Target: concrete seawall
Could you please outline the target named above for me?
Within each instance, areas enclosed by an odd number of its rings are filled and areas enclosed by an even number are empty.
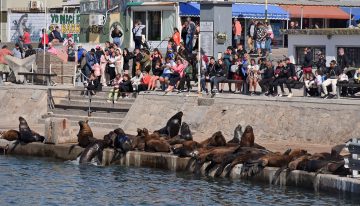
[[[360,136],[360,130],[355,128],[360,128],[360,101],[356,100],[331,99],[327,100],[311,98],[294,98],[290,99],[286,98],[270,97],[252,97],[240,95],[227,95],[222,94],[218,95],[214,98],[200,98],[195,95],[191,96],[179,95],[141,94],[137,98],[121,125],[127,132],[134,133],[138,127],[144,127],[151,130],[160,129],[173,114],[180,110],[184,112],[183,121],[189,123],[190,127],[194,134],[195,138],[208,138],[215,132],[221,130],[228,140],[233,137],[233,131],[237,124],[253,126],[256,139],[260,144],[262,139],[268,141],[275,140],[282,140],[293,141],[301,143],[334,144],[340,144],[351,138]]]
[[[310,173],[302,171],[290,171],[292,172],[283,171],[276,182],[276,185],[285,186],[292,186],[310,189],[319,192],[330,191],[360,194],[360,180],[356,179],[331,175]],[[116,164],[125,166],[146,167],[155,168],[179,172],[186,171],[186,167],[190,158],[180,158],[170,154],[158,153],[152,153],[131,151],[119,160],[113,163]],[[38,157],[50,157],[63,160],[75,160],[83,150],[82,148],[76,146],[69,152],[71,145],[53,145],[37,143],[32,143],[24,145],[19,144],[15,146],[13,142],[9,142],[4,140],[0,140],[0,150],[8,145],[7,155],[22,155]],[[247,179],[271,184],[273,181],[274,175],[278,168],[272,168],[268,167],[254,177],[248,177]],[[103,156],[103,164],[108,165],[112,159],[114,152],[112,149],[105,149]],[[236,165],[232,171],[230,177],[234,179],[241,179],[241,165]]]

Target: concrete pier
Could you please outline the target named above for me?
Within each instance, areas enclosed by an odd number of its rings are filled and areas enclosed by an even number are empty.
[[[349,193],[360,194],[360,180],[346,177],[341,177],[334,175],[309,173],[304,171],[283,171],[275,182],[276,185],[285,186],[292,186],[310,189],[318,192],[331,191]],[[69,153],[71,145],[56,145],[37,143],[32,143],[24,145],[19,144],[17,145],[12,142],[1,140],[0,143],[0,151],[4,152],[3,150],[8,144],[7,155],[19,155],[43,157],[50,157],[63,160],[75,160],[81,153],[83,149],[77,146],[72,149],[70,153]],[[126,155],[116,162],[112,163],[125,166],[146,167],[155,168],[179,172],[181,171],[185,172],[189,159],[190,158],[180,158],[170,154],[160,153],[150,153],[146,152],[130,151]],[[278,168],[267,167],[256,176],[247,178],[251,180],[269,183],[270,185],[273,181],[274,175]],[[114,152],[112,149],[105,149],[103,156],[103,165],[109,165],[112,159]],[[230,177],[234,179],[240,179],[241,167],[243,165],[236,165],[232,171]]]

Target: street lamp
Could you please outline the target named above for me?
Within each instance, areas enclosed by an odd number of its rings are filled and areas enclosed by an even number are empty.
[[[42,42],[43,44],[43,69],[45,69],[45,65],[46,61],[45,59],[46,51],[46,45],[45,43],[47,31],[47,0],[44,0],[44,7],[45,23],[45,33],[43,35],[44,42]],[[49,37],[48,38],[49,40]]]
[[[269,22],[268,21],[268,0],[265,0],[265,23]]]

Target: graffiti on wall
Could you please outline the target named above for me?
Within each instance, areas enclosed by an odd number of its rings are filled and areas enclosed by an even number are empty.
[[[44,19],[44,14],[38,13],[10,13],[8,17],[9,18],[8,25],[10,29],[10,35],[8,41],[17,42],[25,29],[26,29],[30,32],[32,42],[38,42],[41,34],[41,30],[47,26],[48,31],[52,31],[56,26],[59,26],[64,37],[68,34],[72,34],[75,42],[79,42],[80,26],[80,14],[76,13],[56,13],[48,14]]]

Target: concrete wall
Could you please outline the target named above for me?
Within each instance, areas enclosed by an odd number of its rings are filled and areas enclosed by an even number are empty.
[[[301,62],[295,62],[296,52],[296,47],[301,46],[324,46],[326,49],[326,58],[328,66],[331,60],[336,60],[337,54],[337,48],[342,46],[347,47],[360,47],[360,35],[335,35],[330,37],[329,39],[327,35],[291,35],[291,33],[288,37],[288,54],[291,59],[297,64],[301,64]]]
[[[179,111],[184,111],[183,121],[189,123],[195,139],[198,140],[210,137],[216,131],[221,131],[229,141],[233,136],[233,131],[237,124],[245,125],[250,125],[254,128],[254,132],[257,142],[261,143],[262,139],[268,142],[272,140],[283,140],[300,143],[337,144],[342,143],[350,138],[360,136],[360,131],[356,128],[360,128],[360,102],[356,101],[338,100],[329,100],[298,98],[294,98],[290,100],[282,98],[255,97],[239,96],[226,96],[206,99],[195,96],[163,96],[142,94],[144,95],[139,95],[121,125],[128,133],[136,133],[136,129],[145,127],[152,131],[159,129],[165,125],[167,120],[174,114]]]
[[[36,124],[41,117],[41,115],[46,114],[47,110],[47,94],[46,90],[30,89],[25,88],[27,87],[1,87],[0,92],[0,109],[1,113],[0,118],[0,125],[2,128],[6,127],[17,128],[19,123],[18,118],[19,116],[23,116],[27,120],[29,124]]]

